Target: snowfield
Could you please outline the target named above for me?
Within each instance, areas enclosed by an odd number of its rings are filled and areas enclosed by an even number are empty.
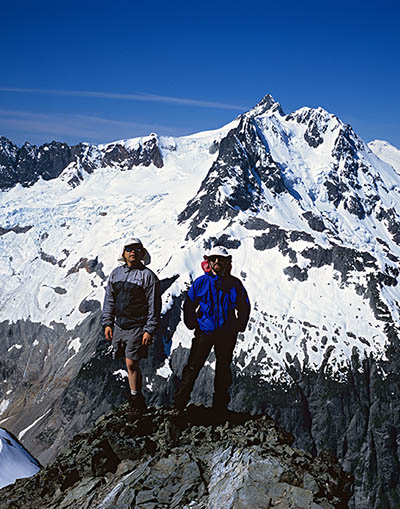
[[[74,187],[67,182],[79,169],[79,163],[71,163],[56,180],[40,180],[31,187],[16,186],[0,194],[0,224],[9,231],[1,237],[0,264],[0,321],[30,320],[51,326],[60,322],[72,331],[87,315],[79,306],[84,301],[102,301],[107,277],[117,262],[124,238],[140,237],[152,256],[151,268],[163,279],[180,276],[163,296],[163,312],[170,310],[173,298],[181,294],[201,271],[200,265],[207,239],[224,235],[241,242],[233,252],[233,274],[242,278],[249,294],[253,308],[248,329],[240,338],[237,350],[243,368],[255,358],[260,358],[260,371],[266,376],[279,377],[286,362],[296,356],[301,363],[317,369],[327,355],[339,366],[346,363],[355,347],[362,353],[383,356],[387,342],[383,321],[379,319],[358,286],[377,270],[387,273],[397,269],[400,249],[386,223],[373,211],[361,219],[344,206],[345,200],[336,206],[325,183],[333,174],[340,176],[346,173],[346,144],[338,156],[338,140],[347,128],[338,118],[322,109],[303,108],[286,116],[277,108],[248,112],[268,152],[279,166],[287,192],[276,195],[264,186],[262,202],[257,211],[241,210],[236,217],[205,221],[205,232],[198,238],[188,238],[188,221],[177,221],[186,204],[196,195],[205,179],[218,178],[218,146],[230,130],[239,127],[239,118],[221,129],[179,138],[150,136],[100,145],[92,149],[93,164],[98,165],[93,173],[82,172],[82,182]],[[385,142],[372,142],[369,147],[353,133],[351,140],[357,155],[357,184],[347,197],[366,204],[379,202],[380,208],[400,210],[399,151]],[[296,254],[296,267],[308,276],[303,280],[288,275],[289,257],[278,247],[257,250],[255,243],[263,232],[246,227],[246,221],[255,217],[288,233],[303,232],[309,236],[292,240],[290,247]],[[303,254],[309,249],[330,250],[333,244],[374,256],[375,263],[347,274],[346,282],[333,265],[317,266]],[[157,141],[163,162],[163,167],[139,165],[123,172],[118,165],[101,166],[101,156],[119,146],[127,150],[137,150],[152,138]],[[400,294],[397,286],[385,286],[380,296],[389,307],[393,321],[398,322]],[[220,183],[217,202],[225,203],[238,185],[237,177]],[[173,348],[190,345],[191,334],[180,324],[171,339]],[[303,217],[308,211],[325,223],[321,232],[312,228]],[[71,355],[75,355],[85,340],[70,336],[68,346]],[[169,376],[168,360],[159,374]],[[27,229],[24,233],[12,231],[15,227]],[[309,143],[306,138],[312,135],[316,141]]]

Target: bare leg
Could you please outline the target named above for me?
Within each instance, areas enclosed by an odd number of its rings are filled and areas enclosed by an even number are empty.
[[[141,371],[139,365],[139,360],[135,361],[127,358],[125,360],[128,373],[128,379],[130,390],[136,392],[141,393],[142,385],[142,376]]]

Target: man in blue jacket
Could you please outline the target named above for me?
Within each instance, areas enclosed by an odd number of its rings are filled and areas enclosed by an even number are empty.
[[[213,403],[213,408],[220,417],[225,416],[229,400],[229,388],[232,382],[232,376],[230,366],[238,332],[246,329],[250,311],[250,305],[247,293],[241,281],[230,274],[232,258],[225,248],[216,247],[205,257],[210,269],[194,281],[187,295],[184,305],[184,323],[190,329],[194,329],[194,336],[188,361],[183,370],[181,386],[174,396],[174,404],[177,411],[182,411],[188,403],[195,381],[211,350],[214,346],[216,360]]]
[[[135,238],[124,241],[120,260],[124,264],[117,267],[111,272],[107,285],[102,314],[102,324],[104,328],[105,338],[112,343],[115,353],[120,352],[125,359],[130,390],[130,407],[133,414],[137,414],[146,409],[146,407],[142,393],[142,376],[138,361],[147,356],[148,346],[151,342],[159,322],[161,305],[160,284],[157,277],[146,265],[150,263],[150,255],[139,239]]]

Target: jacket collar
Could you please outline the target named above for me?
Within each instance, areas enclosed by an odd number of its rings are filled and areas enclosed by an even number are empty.
[[[145,267],[142,263],[139,265],[135,267],[129,267],[127,263],[124,263],[123,267],[128,271],[135,270],[143,270]]]

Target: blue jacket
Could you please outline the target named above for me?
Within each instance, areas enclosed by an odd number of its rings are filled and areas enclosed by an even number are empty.
[[[206,273],[195,280],[192,285],[187,295],[184,305],[184,321],[186,326],[190,329],[198,328],[203,332],[207,334],[222,331],[229,331],[236,332],[245,330],[248,322],[250,311],[250,305],[247,293],[243,285],[239,279],[231,275],[225,276],[219,276]]]

